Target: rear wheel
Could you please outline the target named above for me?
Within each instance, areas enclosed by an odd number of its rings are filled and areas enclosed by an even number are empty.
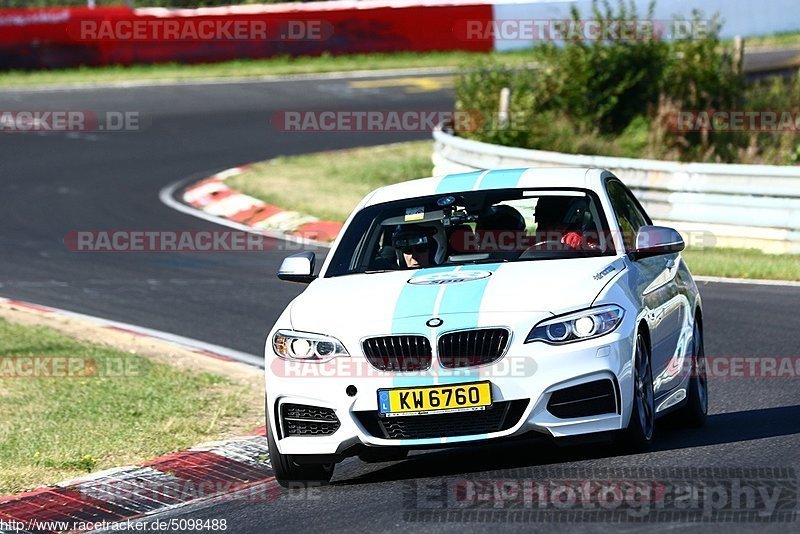
[[[304,486],[317,484],[322,485],[329,483],[333,475],[335,463],[323,464],[297,464],[291,455],[281,454],[278,450],[269,422],[267,422],[267,436],[270,460],[276,479],[281,486],[286,487],[297,485]]]
[[[702,329],[696,319],[693,334],[693,351],[691,371],[688,388],[686,405],[678,410],[675,415],[678,420],[686,426],[695,427],[700,427],[704,425],[707,417],[708,403],[708,388]]]
[[[655,401],[652,370],[649,346],[640,332],[636,339],[636,352],[634,362],[633,379],[634,383],[633,394],[633,407],[630,422],[624,433],[626,443],[636,449],[647,449],[652,445],[655,428]]]

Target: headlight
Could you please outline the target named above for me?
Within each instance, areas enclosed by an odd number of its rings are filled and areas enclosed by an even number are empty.
[[[561,344],[598,337],[611,332],[618,326],[624,315],[623,309],[615,305],[607,305],[553,318],[540,322],[531,330],[524,343],[540,341],[552,344]]]
[[[284,330],[280,330],[273,336],[273,350],[280,358],[310,361],[326,361],[338,356],[349,356],[349,354],[341,343],[336,338],[315,334]]]

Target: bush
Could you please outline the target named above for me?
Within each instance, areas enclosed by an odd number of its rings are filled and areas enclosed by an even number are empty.
[[[800,84],[795,80],[756,84],[747,88],[735,61],[732,47],[719,40],[720,22],[716,16],[709,21],[704,35],[673,40],[651,39],[611,42],[571,40],[560,46],[551,43],[537,47],[531,54],[538,66],[534,69],[514,69],[490,62],[462,71],[456,82],[456,105],[458,110],[472,110],[489,119],[479,129],[460,133],[464,136],[510,146],[618,156],[663,158],[690,161],[794,162],[800,158],[800,148],[795,140],[796,134],[765,134],[715,131],[679,132],[675,128],[678,110],[705,111],[743,109],[800,109]],[[633,3],[620,0],[615,11],[606,0],[601,4],[594,0],[592,8],[592,19],[623,23],[641,19]],[[504,86],[511,90],[511,125],[503,128],[496,120],[500,91]],[[700,11],[693,11],[692,19],[696,28],[704,21]],[[580,13],[573,8],[572,17],[575,24],[581,23]],[[652,21],[655,6],[652,2],[645,17]]]
[[[732,50],[726,50],[718,36],[722,25],[716,15],[710,22],[709,33],[702,39],[675,40],[671,48],[671,57],[664,74],[657,116],[674,118],[678,110],[706,111],[739,109],[743,104],[744,79],[734,62]],[[677,152],[683,160],[705,160],[730,162],[737,160],[741,147],[747,144],[747,136],[739,133],[709,131],[680,133],[671,129],[656,137],[665,152]],[[703,19],[699,11],[693,11],[693,20]],[[664,105],[670,109],[672,115],[667,115]]]
[[[777,78],[766,81],[757,82],[748,87],[745,92],[745,110],[782,110],[796,112],[800,111],[800,78],[795,76],[789,79]],[[748,141],[745,151],[748,157],[759,162],[774,162],[782,164],[800,164],[800,137],[797,132],[789,131],[784,131],[777,133],[751,133],[748,137]]]
[[[542,62],[548,66],[548,74],[560,78],[557,84],[561,90],[554,100],[561,109],[570,110],[575,119],[589,128],[596,128],[603,133],[618,132],[624,129],[634,117],[644,114],[657,100],[661,87],[659,82],[668,65],[669,49],[663,41],[653,39],[629,41],[617,41],[611,45],[595,40],[588,43],[582,40],[571,41],[562,48],[550,43],[542,52]],[[630,20],[640,20],[633,2],[627,7],[620,0],[619,13],[615,13],[608,3],[604,3],[605,11],[600,10],[597,3],[593,4],[592,20],[614,21],[621,23]],[[578,24],[581,19],[579,10],[572,8],[572,19]],[[652,20],[655,3],[651,3],[646,18]]]

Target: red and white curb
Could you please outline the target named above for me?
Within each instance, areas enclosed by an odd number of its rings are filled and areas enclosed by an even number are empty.
[[[240,174],[248,169],[250,165],[246,165],[225,170],[192,185],[184,190],[182,200],[187,204],[211,216],[225,219],[268,234],[278,233],[301,239],[306,241],[328,243],[335,239],[342,227],[342,222],[321,221],[315,217],[284,209],[266,203],[261,200],[242,193],[230,187],[225,183],[226,179]]]
[[[13,532],[48,533],[85,529],[107,528],[113,523],[142,518],[192,503],[219,500],[263,502],[276,500],[280,494],[280,488],[273,475],[265,436],[259,435],[223,441],[202,444],[185,451],[167,455],[138,466],[128,466],[100,472],[26,493],[0,499],[0,523],[13,526]]]
[[[106,524],[140,518],[184,505],[212,499],[270,501],[279,497],[279,487],[272,474],[264,428],[253,430],[255,435],[223,441],[204,443],[187,450],[160,457],[141,465],[115,468],[17,495],[0,497],[0,525],[5,525],[1,532],[41,532],[46,533],[76,530],[88,525]],[[230,361],[237,361],[263,368],[263,360],[257,356],[167,333],[23,301],[0,297],[0,302],[38,314],[55,315],[77,319],[102,327],[168,342],[202,355]]]

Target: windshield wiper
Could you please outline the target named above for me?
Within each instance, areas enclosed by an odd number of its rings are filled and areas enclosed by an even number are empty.
[[[472,260],[463,262],[453,263],[449,263],[452,265],[479,264],[502,263],[507,263],[510,261],[507,259],[498,259],[490,259]]]

